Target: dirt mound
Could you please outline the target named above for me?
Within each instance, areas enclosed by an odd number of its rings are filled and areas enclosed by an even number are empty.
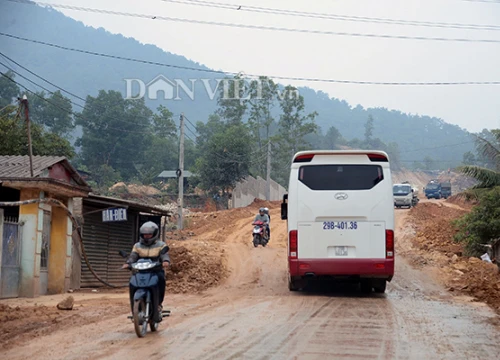
[[[471,201],[466,200],[466,199],[459,195],[453,195],[447,199],[446,202],[460,207],[464,209],[471,210],[474,206],[478,204],[478,203],[479,202],[470,200]]]
[[[476,258],[461,259],[445,271],[447,271],[451,280],[448,281],[449,291],[458,291],[469,295],[494,307],[496,311],[500,313],[500,276],[496,265],[488,263]]]
[[[213,231],[218,229],[225,230],[230,228],[230,225],[236,221],[256,215],[259,208],[262,207],[267,207],[270,209],[275,209],[280,207],[281,201],[274,201],[270,202],[263,200],[255,199],[253,203],[246,207],[242,208],[235,208],[227,210],[208,212],[193,212],[187,215],[185,226],[186,231],[191,232],[195,235],[199,235],[209,231]],[[175,234],[174,236],[170,238],[175,238]]]
[[[145,196],[153,195],[157,195],[161,193],[161,191],[151,186],[142,185],[136,184],[131,184],[127,185],[127,184],[123,182],[119,182],[108,189],[112,192],[123,193],[127,193],[137,195],[147,195]]]
[[[467,295],[486,303],[500,313],[500,276],[496,266],[476,258],[463,257],[463,245],[455,242],[453,238],[457,231],[451,223],[451,221],[465,215],[468,211],[457,206],[452,207],[437,203],[421,203],[409,212],[417,234],[411,239],[414,247],[410,258],[414,264],[422,266],[429,265],[439,268],[442,280],[450,291]]]
[[[173,243],[169,245],[171,249],[169,253],[172,260],[172,265],[167,271],[167,282],[168,292],[173,293],[198,293],[217,285],[226,277],[227,273],[224,256],[225,251],[220,245],[206,242],[186,242],[181,245],[178,243]]]
[[[240,221],[254,217],[260,207],[279,208],[280,201],[271,202],[257,199],[247,207],[206,213],[200,212],[190,213],[185,219],[185,229],[181,231],[175,231],[167,233],[167,242],[170,248],[170,255],[172,259],[172,265],[167,274],[167,285],[171,293],[197,293],[220,284],[228,275],[224,246],[226,241],[235,231],[235,227],[240,222],[242,226],[246,225]],[[248,223],[249,233],[251,229],[251,219]]]
[[[422,203],[410,210],[410,214],[417,228],[417,232],[413,242],[420,248],[425,251],[438,251],[451,256],[455,254],[462,256],[462,245],[454,242],[453,238],[457,231],[452,225],[450,221],[466,214],[467,211],[449,207],[438,203]]]
[[[106,301],[101,300],[97,301],[87,301],[74,304],[75,308],[71,311],[58,310],[56,306],[48,307],[43,305],[27,306],[21,306],[12,307],[4,304],[0,304],[0,347],[5,350],[23,343],[27,340],[46,335],[72,327],[79,326],[96,322],[121,314],[125,313],[130,309],[125,301],[112,301],[112,304],[106,304]],[[91,303],[96,303],[96,306],[86,306]]]
[[[255,198],[253,202],[247,207],[252,208],[253,208],[257,209],[261,207],[266,207],[270,209],[272,209],[280,206],[281,202],[282,201],[268,201],[256,198]]]

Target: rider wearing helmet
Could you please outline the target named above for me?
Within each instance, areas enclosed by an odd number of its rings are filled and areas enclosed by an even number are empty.
[[[254,220],[254,222],[257,221],[262,221],[266,226],[266,228],[268,236],[268,241],[270,238],[270,230],[269,225],[270,219],[268,215],[266,213],[265,208],[260,208],[259,210],[259,214],[257,214]]]
[[[141,226],[139,230],[139,241],[133,247],[132,251],[127,260],[127,263],[123,265],[123,268],[130,268],[131,264],[137,262],[139,258],[148,258],[154,261],[161,261],[163,268],[168,267],[171,261],[168,253],[168,247],[164,242],[159,240],[159,228],[154,222],[148,221]],[[157,272],[160,279],[159,284],[159,314],[161,314],[165,291],[165,274],[163,270]],[[167,248],[166,252],[162,253],[162,251],[165,247]]]
[[[264,210],[265,214],[267,214],[269,218],[269,222],[270,224],[270,219],[271,219],[270,215],[269,208],[265,207]]]

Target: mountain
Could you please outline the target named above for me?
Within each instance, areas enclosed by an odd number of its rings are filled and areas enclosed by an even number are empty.
[[[88,95],[95,96],[100,89],[121,91],[125,96],[127,89],[125,79],[139,79],[146,84],[160,75],[172,80],[179,79],[191,87],[189,79],[199,79],[195,82],[194,101],[187,96],[188,92],[181,90],[182,100],[147,100],[147,104],[154,110],[162,103],[178,116],[182,111],[191,122],[206,121],[216,108],[216,101],[210,98],[202,79],[214,88],[216,79],[222,78],[222,74],[184,69],[189,68],[209,70],[206,66],[181,56],[166,52],[154,45],[143,44],[134,39],[110,33],[102,28],[96,29],[74,20],[53,9],[9,2],[0,2],[0,31],[12,35],[83,50],[171,65],[167,67],[86,54],[0,36],[0,47],[6,55],[35,73],[83,99]],[[306,111],[318,111],[317,123],[325,134],[330,126],[335,126],[346,139],[363,138],[364,125],[370,113],[374,119],[374,136],[385,142],[397,142],[401,151],[401,159],[408,162],[415,160],[421,161],[427,156],[441,163],[460,162],[464,153],[473,149],[472,137],[466,130],[433,117],[412,115],[383,108],[364,108],[360,105],[353,107],[345,101],[329,97],[326,93],[303,87],[298,89],[305,99]],[[13,69],[54,92],[55,88],[0,57],[1,61]],[[32,90],[42,90],[17,75],[16,80]],[[84,102],[64,93],[79,105]],[[138,92],[137,81],[133,91]],[[74,110],[80,112],[81,108],[74,106]]]

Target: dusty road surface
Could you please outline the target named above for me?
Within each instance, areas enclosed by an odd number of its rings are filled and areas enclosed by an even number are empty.
[[[100,321],[75,324],[0,351],[0,359],[124,359],[322,359],[493,359],[499,357],[500,335],[497,317],[487,306],[455,299],[423,273],[411,268],[402,257],[398,257],[396,274],[385,295],[364,296],[357,289],[339,285],[308,292],[289,293],[286,282],[286,223],[279,220],[278,210],[272,210],[273,238],[268,248],[253,248],[248,235],[250,219],[245,218],[235,222],[232,233],[224,242],[231,272],[223,286],[210,290],[202,295],[167,295],[166,302],[173,315],[160,325],[160,331],[138,340],[131,324],[126,318],[126,297],[113,296],[103,302],[103,306],[114,306],[122,310],[124,315],[102,313]],[[409,235],[405,225],[406,210],[397,210],[397,241]],[[202,236],[207,239],[215,235],[208,233]]]

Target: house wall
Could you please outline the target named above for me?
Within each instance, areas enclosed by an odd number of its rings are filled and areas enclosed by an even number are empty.
[[[50,167],[49,172],[49,177],[55,179],[60,180],[67,183],[74,184],[75,184],[75,182],[70,172],[60,163],[58,163]]]
[[[39,204],[35,204],[21,205],[19,211],[19,220],[24,223],[22,235],[21,262],[21,270],[20,293],[20,297],[36,297],[39,293],[40,260],[41,240],[41,233],[43,221],[43,210],[42,217],[39,216]],[[22,189],[20,195],[21,201],[39,198],[40,191],[32,189]]]
[[[59,207],[53,206],[52,211],[51,240],[48,267],[48,294],[54,294],[66,292],[69,288],[72,264],[71,253],[72,255],[71,221],[68,217],[65,210]],[[64,205],[71,205],[71,200]]]
[[[22,234],[21,267],[20,297],[35,297],[40,295],[40,269],[44,210],[51,212],[50,248],[48,262],[48,293],[61,293],[69,289],[71,271],[72,237],[72,227],[71,222],[62,208],[40,203],[21,205],[19,218],[24,224]],[[42,198],[48,195],[43,192],[35,189],[22,189],[20,196],[21,201]],[[67,199],[66,203],[71,211],[72,201]]]
[[[243,207],[250,205],[256,198],[261,199],[266,199],[266,180],[260,177],[254,178],[250,176],[244,180],[237,184],[232,193],[232,207],[236,208]],[[276,201],[281,200],[286,191],[284,187],[283,187],[271,179],[271,201]]]

